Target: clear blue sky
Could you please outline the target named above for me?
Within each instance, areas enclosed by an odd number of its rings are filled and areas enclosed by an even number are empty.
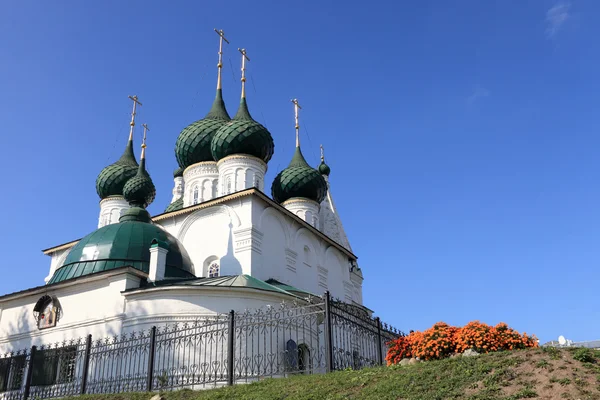
[[[600,276],[600,49],[598,45],[600,4],[594,0],[420,1],[309,1],[203,2],[115,1],[3,2],[0,6],[0,147],[2,242],[0,293],[6,293],[42,284],[51,260],[39,250],[82,237],[96,228],[99,208],[94,184],[98,171],[119,157],[126,141],[131,103],[126,96],[137,93],[143,103],[137,121],[150,124],[148,167],[159,192],[149,211],[159,214],[171,199],[174,146],[179,130],[207,113],[214,95],[218,40],[212,28],[224,29],[232,44],[225,49],[224,96],[230,113],[235,113],[239,96],[239,47],[246,47],[249,57],[248,102],[255,118],[270,128],[276,144],[266,183],[291,160],[294,142],[292,98],[297,96],[303,106],[303,148],[310,164],[318,164],[318,145],[323,142],[330,167],[333,192],[346,229],[365,276],[364,303],[398,328],[422,330],[441,320],[459,326],[475,318],[491,324],[503,321],[519,330],[537,334],[544,343],[562,334],[573,340],[599,339],[600,309],[597,286]]]

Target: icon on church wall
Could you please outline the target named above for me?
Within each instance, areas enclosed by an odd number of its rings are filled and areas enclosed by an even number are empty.
[[[34,308],[34,316],[38,325],[38,329],[44,329],[54,327],[57,323],[60,316],[60,307],[57,298],[46,295],[39,299]]]

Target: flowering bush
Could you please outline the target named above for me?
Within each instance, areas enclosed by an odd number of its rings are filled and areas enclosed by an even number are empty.
[[[512,350],[538,346],[536,336],[529,336],[525,333],[520,334],[503,322],[493,327],[478,321],[473,321],[461,328],[450,326],[443,322],[438,322],[431,328],[422,332],[412,332],[407,336],[401,337],[390,342],[386,358],[388,365],[398,363],[405,358],[417,357],[423,360],[429,360],[445,358],[456,353],[461,353],[471,348],[479,353],[484,353],[502,350]]]
[[[438,322],[431,328],[419,334],[415,335],[418,339],[413,341],[413,347],[412,349],[414,356],[424,360],[437,359],[448,357],[455,352],[455,336],[458,330],[458,329],[443,322]]]

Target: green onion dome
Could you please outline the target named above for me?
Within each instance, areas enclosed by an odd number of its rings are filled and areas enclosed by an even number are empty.
[[[159,226],[152,222],[149,214],[145,209],[137,207],[131,207],[121,218],[119,223],[107,225],[89,234],[79,241],[70,251],[62,267],[56,270],[48,284],[60,282],[99,272],[106,271],[125,266],[129,266],[149,274],[150,254],[150,249],[153,239],[165,243],[167,249],[165,278],[184,278],[193,277],[193,264],[185,248],[175,237]]]
[[[207,115],[202,119],[194,122],[182,130],[177,139],[175,149],[176,156],[179,166],[183,169],[199,162],[208,161],[213,161],[211,150],[211,141],[216,132],[220,128],[231,119],[226,109],[222,96],[222,90],[217,88],[217,93],[211,109]]]
[[[216,133],[212,139],[211,146],[211,152],[214,160],[218,161],[230,155],[237,154],[247,154],[258,158],[262,160],[266,163],[270,160],[274,152],[274,143],[271,134],[264,126],[252,119],[248,109],[245,97],[242,97],[239,108],[234,118],[229,122],[223,125]]]
[[[174,172],[173,174],[174,178],[183,177],[184,168],[177,168]]]
[[[123,188],[123,195],[130,205],[145,208],[154,201],[156,194],[156,189],[150,177],[145,168],[145,158],[142,156],[136,175],[128,181]]]
[[[183,196],[181,197],[170,204],[167,207],[164,212],[166,213],[179,210],[183,208]]]
[[[291,198],[306,198],[321,203],[325,198],[327,191],[327,185],[325,180],[321,174],[315,169],[309,166],[302,154],[300,147],[296,147],[295,153],[288,167],[279,173],[274,180],[271,189],[273,198],[277,203],[282,203]]]
[[[331,171],[330,167],[322,160],[319,166],[318,165],[318,170],[321,175],[329,176]]]
[[[123,187],[127,181],[136,175],[138,168],[138,164],[134,156],[132,140],[129,140],[124,152],[118,161],[104,168],[97,177],[96,184],[96,190],[100,198],[104,199],[111,196],[119,196],[123,195]]]

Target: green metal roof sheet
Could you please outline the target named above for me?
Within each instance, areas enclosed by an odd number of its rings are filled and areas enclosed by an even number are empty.
[[[167,207],[164,212],[166,212],[165,213],[179,210],[183,208],[183,196],[181,197],[170,204]]]
[[[96,180],[96,190],[100,198],[104,199],[111,196],[119,196],[123,194],[123,188],[127,181],[136,175],[138,169],[138,165],[133,152],[133,145],[130,139],[127,144],[124,152],[118,161],[106,167],[101,171]]]
[[[312,296],[317,296],[314,294],[287,284],[283,283],[271,278],[264,282],[266,283],[279,288],[285,291],[290,292],[294,292],[301,293]]]
[[[148,284],[147,288],[153,287],[174,286],[217,287],[245,288],[273,292],[290,296],[297,297],[298,296],[278,287],[248,275],[237,275],[208,278],[196,278],[181,280],[174,280],[154,282]]]
[[[168,244],[168,248],[165,277],[170,278],[185,278],[194,277],[192,262],[185,248],[175,237],[157,225],[145,221],[142,214],[148,212],[140,208],[132,207],[121,219],[119,223],[107,225],[91,233],[79,241],[70,251],[62,267],[56,270],[49,283],[56,283],[81,276],[125,266],[129,266],[147,273],[149,272],[150,248],[153,238]],[[150,221],[149,214],[146,221]]]
[[[176,158],[180,167],[184,169],[193,164],[204,161],[213,161],[213,157],[211,153],[211,141],[216,132],[227,122],[231,120],[224,103],[221,89],[217,89],[216,96],[211,109],[204,118],[194,122],[182,130],[177,139],[175,149]]]
[[[261,159],[266,163],[270,160],[274,152],[274,143],[271,134],[264,126],[252,119],[248,109],[245,97],[241,99],[239,108],[234,118],[230,121],[221,126],[212,139],[210,147],[213,159],[217,161],[230,155],[237,154],[247,154]]]

